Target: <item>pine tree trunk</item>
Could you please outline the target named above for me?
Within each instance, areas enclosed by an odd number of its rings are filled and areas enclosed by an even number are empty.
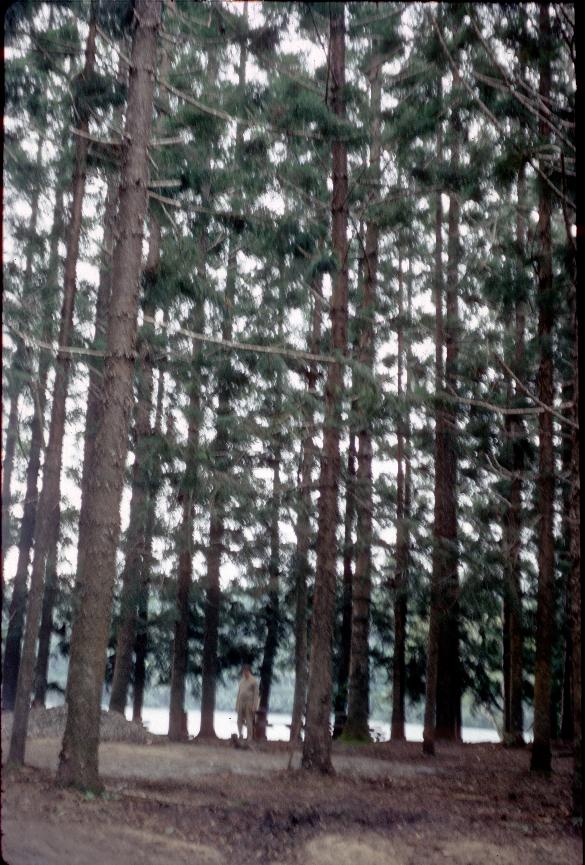
[[[454,404],[447,402],[444,406],[444,484],[440,492],[444,521],[441,537],[443,552],[442,596],[443,612],[439,633],[435,736],[440,739],[455,740],[459,738],[458,721],[460,710],[461,693],[459,657],[458,551],[457,528],[457,421]],[[444,332],[446,352],[445,375],[445,386],[449,393],[457,392],[457,365],[459,349],[458,291],[459,231],[460,202],[458,193],[450,193],[448,224],[448,253],[446,295],[446,318]],[[451,171],[455,177],[459,169],[460,141],[460,126],[458,110],[454,107],[452,119]],[[454,76],[454,90],[457,85],[457,76]]]
[[[218,639],[221,595],[220,586],[220,575],[225,519],[225,494],[221,488],[223,481],[218,479],[215,484],[210,503],[210,522],[207,564],[202,667],[201,726],[199,736],[203,738],[215,738],[214,720],[216,689]],[[213,448],[214,464],[219,471],[229,466],[229,437],[225,422],[231,411],[230,406],[231,387],[229,381],[229,357],[224,358],[225,371],[220,368],[218,375],[218,410],[216,432]],[[237,252],[235,240],[231,235],[230,240],[223,308],[222,339],[228,341],[233,338],[233,309],[235,298],[237,270]],[[238,78],[238,89],[242,99],[246,82],[247,42],[245,36],[241,39]],[[235,158],[237,161],[243,142],[243,126],[238,123],[235,145]],[[245,29],[248,23],[248,4],[244,4],[243,20]]]
[[[445,482],[445,417],[442,404],[437,400],[435,427],[435,458],[433,548],[428,642],[427,649],[426,684],[423,741],[423,753],[430,755],[435,754],[435,729],[438,671],[439,636],[442,622],[442,598],[443,552],[441,544],[445,521],[442,496]],[[435,222],[435,254],[434,277],[435,311],[436,322],[435,331],[435,388],[437,397],[443,388],[443,317],[442,210],[441,193],[439,192],[436,199]],[[442,158],[442,138],[440,128],[437,133],[437,162]]]
[[[81,481],[82,501],[79,520],[78,535],[78,556],[76,574],[76,580],[84,569],[83,558],[88,545],[87,538],[91,527],[86,524],[86,509],[83,505],[83,496],[88,487],[93,472],[95,441],[103,410],[103,375],[104,361],[98,356],[92,358],[89,374],[89,380],[85,419],[83,460]],[[113,172],[108,177],[104,210],[104,228],[102,240],[102,253],[96,302],[93,348],[97,351],[104,351],[106,347],[109,309],[112,289],[112,257],[114,245],[114,236],[119,194],[119,172]],[[125,80],[122,61],[120,61],[117,78],[122,84]],[[115,115],[116,124],[121,123],[121,118]],[[74,596],[78,591],[77,583],[74,590]]]
[[[506,562],[504,605],[505,633],[504,639],[508,654],[508,661],[506,670],[505,717],[504,731],[506,744],[513,746],[524,746],[523,729],[523,627],[520,554],[522,522],[522,473],[524,469],[524,448],[525,430],[522,422],[518,417],[508,415],[506,421],[506,428],[511,446],[512,468],[513,476],[510,486],[510,505],[505,518],[504,530]],[[525,365],[525,299],[517,298],[515,306],[515,354],[513,363],[515,373],[520,379],[524,379]],[[525,245],[525,217],[524,212],[526,195],[525,170],[523,165],[519,171],[517,186],[518,191],[516,237],[521,255]],[[517,385],[515,392],[516,401],[522,395]]]
[[[190,609],[189,603],[192,580],[193,533],[195,494],[197,483],[197,453],[199,445],[199,435],[201,404],[200,395],[200,381],[197,371],[201,356],[199,348],[194,342],[192,348],[193,359],[189,389],[189,409],[188,432],[185,475],[180,495],[182,505],[177,590],[177,604],[172,655],[170,696],[169,737],[172,741],[185,741],[188,735],[185,702],[186,680],[188,661],[189,613]],[[204,310],[203,303],[198,301],[193,317],[194,328],[200,333],[204,328]],[[205,266],[203,257],[201,267]]]
[[[153,548],[156,514],[156,502],[161,482],[161,464],[159,454],[150,454],[153,462],[149,479],[149,494],[145,528],[144,555],[141,561],[140,588],[137,616],[136,635],[134,648],[135,658],[133,681],[133,721],[141,723],[146,676],[146,662],[148,650],[148,610],[149,588],[154,561]],[[159,365],[159,370],[153,439],[155,449],[161,436],[165,385],[164,369]],[[165,313],[163,328],[167,321]]]
[[[122,577],[122,589],[120,601],[120,613],[116,638],[116,653],[109,706],[109,710],[124,714],[126,705],[132,669],[132,659],[136,630],[136,618],[141,585],[141,576],[149,492],[148,476],[151,458],[150,449],[151,428],[150,419],[154,387],[153,363],[151,354],[154,331],[150,319],[154,318],[155,308],[148,302],[143,305],[145,320],[140,337],[139,353],[140,357],[136,378],[138,390],[134,430],[135,438],[135,457],[132,470],[132,486],[129,521],[126,540],[126,556]],[[151,234],[146,274],[153,265],[156,271],[160,250],[158,224],[151,220]]]
[[[358,446],[355,494],[356,504],[356,560],[352,591],[352,621],[348,708],[348,715],[343,735],[352,739],[369,740],[369,635],[371,592],[371,555],[373,508],[372,441],[371,421],[368,416],[368,404],[371,398],[371,386],[361,373],[358,378],[356,407],[358,419]],[[362,296],[358,315],[360,319],[358,354],[358,363],[373,374],[375,353],[374,332],[375,320],[379,230],[377,220],[368,220],[366,228]],[[369,198],[372,203],[379,196],[381,143],[380,134],[381,87],[381,65],[374,65],[370,70],[370,110],[372,118],[370,133],[371,139],[369,165],[371,189]],[[379,42],[375,38],[372,43],[372,58],[379,54]]]
[[[35,654],[43,597],[43,584],[47,557],[51,543],[59,531],[60,480],[62,461],[62,448],[65,429],[66,405],[71,359],[68,353],[60,349],[56,361],[56,370],[49,436],[43,471],[43,484],[37,507],[33,562],[21,661],[19,669],[9,756],[9,762],[19,765],[23,764],[31,694],[34,677]],[[67,238],[67,248],[64,266],[64,291],[59,338],[59,346],[70,346],[73,328],[73,314],[77,284],[76,273],[82,217],[82,208],[85,189],[86,164],[89,141],[81,136],[77,136],[72,186],[72,199]],[[95,60],[96,23],[93,6],[86,45],[84,77],[92,75]],[[79,126],[86,132],[89,124],[82,119]]]
[[[327,373],[323,443],[319,484],[320,492],[318,512],[317,557],[313,611],[312,638],[305,737],[302,761],[302,767],[327,773],[332,771],[330,718],[332,690],[331,658],[336,579],[338,505],[337,501],[340,475],[339,431],[343,386],[342,364],[338,361],[329,365]],[[332,195],[332,246],[337,259],[337,270],[334,276],[331,305],[332,349],[342,356],[347,351],[347,309],[348,305],[347,232],[348,210],[347,150],[344,141],[334,140],[332,147],[333,166]],[[332,107],[337,117],[345,118],[345,8],[342,4],[331,8],[330,27],[330,55]]]
[[[531,760],[531,770],[551,772],[551,656],[554,627],[554,547],[553,524],[554,492],[554,457],[552,416],[549,411],[539,413],[539,463],[537,487],[539,520],[538,527],[538,585],[536,623],[536,644],[534,710],[534,735]],[[543,404],[551,406],[554,398],[552,345],[554,314],[554,302],[552,272],[551,215],[551,194],[548,186],[541,178],[539,186],[539,237],[540,243],[538,277],[538,333],[540,356],[538,374],[538,397]],[[540,5],[540,82],[539,91],[542,101],[546,103],[550,95],[550,23],[548,6]],[[541,121],[539,130],[541,138],[546,141],[549,135],[546,122]],[[541,167],[546,172],[546,163],[542,162]]]
[[[18,428],[18,409],[20,396],[25,385],[32,378],[29,354],[22,339],[16,336],[16,347],[12,361],[9,379],[9,415],[6,429],[2,470],[2,519],[1,534],[2,556],[2,581],[4,578],[4,563],[6,554],[11,544],[11,488]],[[40,183],[36,183],[33,188],[31,199],[31,213],[29,227],[29,238],[25,262],[24,285],[25,295],[33,292],[32,282],[32,271],[39,210],[39,203],[41,190]],[[35,166],[37,174],[41,174],[45,144],[45,139],[41,134],[38,139]],[[40,125],[42,129],[44,119],[40,117]]]
[[[580,456],[579,430],[574,427],[571,431],[571,459],[570,528],[570,614],[572,657],[573,724],[574,771],[573,776],[573,815],[582,820],[583,813],[582,798],[582,659],[581,655],[582,623],[581,619],[580,524],[580,475],[581,471]],[[577,289],[574,283],[572,291],[572,309],[574,346],[573,353],[573,384],[574,400],[572,419],[575,424],[579,422],[579,302],[576,295]]]
[[[397,427],[397,522],[394,612],[394,646],[392,676],[392,704],[391,739],[401,741],[405,739],[406,649],[406,630],[408,587],[409,534],[408,528],[410,493],[406,486],[409,481],[407,459],[405,452],[405,442],[409,434],[408,408],[405,419],[401,409]],[[405,359],[404,316],[402,258],[399,251],[398,282],[398,356],[397,395],[400,403],[404,396],[403,382]],[[410,271],[409,269],[408,306],[410,312]],[[408,361],[407,363],[407,392],[408,390]]]
[[[67,690],[67,720],[59,761],[58,778],[61,783],[99,790],[98,755],[100,709],[116,567],[116,554],[120,532],[120,510],[128,445],[127,441],[132,400],[143,230],[148,194],[148,145],[152,120],[154,88],[154,64],[161,16],[161,0],[136,0],[126,120],[122,161],[116,243],[114,249],[112,273],[112,297],[108,328],[107,355],[104,367],[103,416],[96,435],[94,458],[101,471],[92,473],[84,499],[88,529],[87,550],[82,558],[83,569],[78,578],[79,591],[74,616]]]
[[[311,407],[306,407],[302,413],[306,431],[301,444],[301,462],[299,474],[299,491],[297,509],[296,536],[296,547],[293,564],[296,594],[295,615],[295,681],[291,724],[290,741],[298,744],[301,740],[301,730],[305,709],[308,672],[307,659],[308,642],[307,637],[307,580],[309,572],[309,562],[308,558],[311,541],[311,478],[316,456],[316,448],[312,432],[314,421],[314,414]],[[319,352],[321,333],[321,302],[315,298],[313,309],[311,333],[309,341],[309,351],[314,354]],[[316,396],[317,370],[315,363],[310,363],[307,373],[307,394],[310,399]],[[317,293],[321,294],[320,283],[315,286]]]
[[[48,352],[40,352],[36,381],[31,383],[33,388],[34,414],[32,425],[32,433],[26,479],[25,501],[19,536],[17,566],[10,606],[2,673],[2,709],[11,711],[14,707],[27,593],[27,578],[34,536],[38,495],[38,481],[41,457],[44,443],[44,422],[47,382],[51,357]],[[54,302],[53,280],[59,269],[58,245],[63,233],[63,191],[57,189],[49,249],[48,273],[50,283],[44,301],[43,340],[52,342],[52,321]]]
[[[344,529],[342,594],[341,599],[341,628],[339,642],[339,654],[334,702],[334,720],[333,739],[337,738],[342,734],[347,718],[347,704],[351,649],[352,592],[354,547],[353,536],[355,521],[356,435],[354,429],[350,428],[347,460]],[[354,400],[352,399],[351,412],[354,413]]]
[[[189,601],[192,578],[192,551],[193,541],[192,536],[194,513],[194,494],[192,490],[184,490],[182,503],[181,546],[179,557],[177,592],[177,608],[173,644],[169,712],[169,729],[168,736],[171,741],[186,741],[188,737],[187,716],[185,709],[185,698],[188,657],[189,613]],[[198,423],[195,427],[195,437],[189,435],[189,447],[195,446],[198,439]],[[194,411],[198,401],[198,397],[195,402],[191,398],[190,406]]]
[[[267,628],[259,680],[259,711],[266,720],[268,716],[271,687],[273,675],[274,664],[278,647],[278,636],[280,617],[279,588],[280,566],[280,541],[279,524],[281,489],[280,471],[281,461],[281,448],[277,438],[273,461],[272,512],[270,522],[270,547],[268,601],[266,611]],[[260,733],[259,738],[266,739],[266,726],[260,726]],[[281,393],[281,384],[277,383],[278,393]]]

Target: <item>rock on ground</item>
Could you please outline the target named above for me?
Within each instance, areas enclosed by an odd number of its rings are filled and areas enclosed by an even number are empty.
[[[100,742],[124,742],[140,744],[149,744],[157,738],[151,734],[140,724],[130,721],[118,713],[101,710]],[[34,708],[30,711],[28,727],[28,737],[33,738],[62,738],[65,729],[66,715],[66,706],[50,708]],[[2,737],[8,737],[11,733],[13,713],[9,712],[2,712]]]

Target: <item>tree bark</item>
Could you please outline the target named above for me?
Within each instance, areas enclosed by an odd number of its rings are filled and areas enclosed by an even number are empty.
[[[280,469],[281,465],[281,446],[278,439],[281,433],[277,432],[277,440],[273,456],[273,475],[272,498],[270,526],[270,550],[268,592],[268,601],[266,611],[266,636],[259,680],[259,710],[266,720],[268,716],[270,695],[275,660],[278,647],[278,635],[280,620],[279,584],[280,570],[280,541],[279,524],[281,489]],[[266,739],[266,726],[260,728],[260,738]],[[277,384],[280,393],[281,385]]]
[[[319,487],[317,554],[306,728],[302,762],[303,768],[332,773],[330,720],[332,688],[331,654],[335,599],[337,550],[336,533],[338,518],[337,500],[340,474],[339,433],[343,384],[343,372],[340,360],[347,350],[347,309],[348,305],[347,232],[348,210],[347,150],[343,140],[334,140],[332,147],[333,170],[332,211],[332,245],[337,261],[337,270],[334,276],[331,305],[332,349],[340,359],[328,367],[325,397],[325,416]],[[345,119],[345,7],[341,4],[331,8],[330,27],[330,57],[332,106],[335,116]]]
[[[220,575],[225,520],[226,494],[223,488],[224,481],[218,478],[214,483],[210,504],[210,523],[207,559],[206,589],[202,662],[201,726],[199,736],[203,738],[215,738],[214,721],[217,669],[217,655],[221,596]],[[226,366],[218,371],[218,410],[215,439],[213,446],[214,464],[220,472],[229,465],[229,437],[226,420],[230,413],[231,387],[229,381],[229,356],[222,361]],[[223,309],[222,340],[231,341],[233,333],[233,310],[235,298],[237,270],[237,251],[234,238],[230,237]],[[242,97],[246,83],[247,39],[245,35],[241,38],[238,78],[238,89]],[[237,161],[243,142],[243,126],[238,123],[235,145],[235,158]],[[247,28],[248,18],[247,4],[244,4],[244,28]]]
[[[177,604],[172,655],[169,726],[169,739],[173,741],[185,741],[188,737],[187,716],[184,708],[188,659],[188,647],[190,608],[189,602],[192,580],[193,534],[195,496],[197,481],[199,435],[201,406],[198,368],[201,361],[200,347],[193,342],[192,351],[191,380],[189,384],[189,405],[188,432],[185,475],[179,496],[182,504],[182,518],[180,534],[177,592]],[[202,332],[204,327],[204,309],[202,301],[198,301],[193,317],[194,326],[198,332]],[[203,254],[200,267],[205,268],[205,258]]]
[[[53,609],[57,594],[57,552],[59,521],[53,526],[55,533],[50,541],[47,559],[45,592],[44,593],[35,672],[35,687],[34,706],[44,706],[46,698],[50,645],[53,623]],[[84,455],[81,488],[85,489],[95,434],[101,413],[101,372],[103,365],[101,358],[94,357],[89,372],[88,395],[84,439]],[[106,253],[102,253],[96,302],[95,325],[93,348],[99,351],[105,348],[104,340],[111,289],[111,262]],[[108,181],[104,213],[104,230],[102,240],[103,250],[111,250],[113,241],[113,225],[116,217],[118,177],[111,176]],[[78,530],[83,538],[81,523]]]
[[[31,383],[33,391],[34,411],[29,458],[27,469],[25,501],[19,536],[17,566],[10,606],[2,673],[2,706],[5,711],[13,711],[15,698],[27,594],[27,579],[34,536],[38,495],[38,480],[44,440],[44,422],[47,382],[51,358],[48,352],[41,350],[36,381]],[[52,319],[55,300],[55,276],[59,270],[59,259],[58,246],[63,234],[63,191],[58,186],[56,196],[50,240],[48,267],[48,281],[51,285],[47,289],[44,302],[43,340],[52,341]]]
[[[30,355],[22,339],[16,336],[16,348],[13,355],[8,386],[10,408],[6,430],[2,471],[2,519],[1,534],[2,556],[2,581],[4,578],[4,563],[6,554],[11,544],[11,488],[18,428],[18,411],[20,396],[27,380],[32,380],[30,365]],[[31,198],[31,213],[29,227],[29,240],[25,259],[24,290],[25,296],[33,292],[31,283],[34,254],[34,241],[37,231],[41,186],[39,182],[34,185]],[[35,162],[36,173],[41,174],[45,145],[45,137],[39,134]],[[41,117],[41,129],[44,121]]]
[[[337,738],[342,734],[347,718],[347,704],[351,649],[352,592],[353,576],[353,563],[355,548],[353,541],[353,534],[355,523],[356,434],[354,429],[350,426],[346,473],[343,560],[343,574],[341,594],[341,629],[339,643],[339,655],[334,702],[334,722],[333,739]],[[354,413],[354,401],[352,397],[350,413]]]
[[[459,650],[458,552],[457,511],[457,420],[454,403],[448,401],[444,406],[444,484],[440,491],[444,521],[440,538],[442,549],[442,598],[443,610],[439,632],[435,735],[438,739],[455,740],[460,738],[459,724],[461,693]],[[457,368],[459,349],[458,287],[458,264],[460,255],[459,228],[460,209],[459,192],[450,193],[448,224],[448,254],[446,292],[446,315],[444,338],[446,351],[445,374],[445,385],[448,393],[455,393],[457,388]],[[461,123],[456,105],[452,110],[451,125],[452,141],[450,163],[452,173],[455,177],[459,171]],[[458,76],[454,75],[453,90],[457,88]]]
[[[308,400],[303,412],[303,416],[306,432],[302,440],[296,527],[296,546],[293,564],[296,594],[295,607],[295,681],[291,724],[290,741],[298,744],[301,740],[301,730],[306,701],[307,680],[308,676],[307,655],[308,644],[307,635],[307,580],[309,572],[309,562],[308,558],[311,541],[311,479],[316,456],[316,448],[312,433],[314,414],[311,405],[316,395],[318,373],[315,363],[310,363],[307,372],[307,392]],[[319,351],[321,335],[321,303],[316,297],[313,302],[312,324],[308,347],[310,352],[315,354]],[[317,293],[321,294],[320,282],[314,286]]]
[[[406,650],[406,635],[408,588],[409,540],[408,519],[409,521],[410,490],[406,488],[409,481],[408,458],[405,453],[405,445],[410,433],[409,410],[407,405],[404,420],[403,410],[399,408],[400,415],[397,425],[397,523],[394,610],[394,647],[392,671],[392,702],[391,739],[401,741],[405,740]],[[400,404],[404,397],[403,383],[405,359],[404,314],[404,279],[402,271],[402,257],[399,250],[398,279],[398,349],[397,394]],[[408,287],[408,317],[410,321],[410,268],[409,264]],[[408,397],[408,359],[406,359],[407,375],[406,391]]]
[[[539,521],[538,526],[538,577],[534,706],[534,735],[531,760],[531,770],[551,772],[551,654],[554,629],[554,546],[553,523],[554,493],[554,458],[552,414],[543,411],[539,416],[539,463],[537,487]],[[554,397],[552,344],[554,317],[554,301],[552,271],[551,212],[551,195],[548,185],[540,178],[539,189],[539,220],[538,227],[540,244],[538,274],[538,335],[540,356],[538,374],[538,398],[546,405],[552,405]],[[540,73],[539,92],[543,103],[548,104],[551,83],[550,56],[551,33],[548,5],[540,4],[540,52],[539,69]],[[549,136],[546,123],[541,120],[539,130],[542,140],[547,141]],[[540,165],[543,171],[547,170],[544,160]]]
[[[507,512],[503,531],[505,546],[506,564],[504,600],[504,616],[505,626],[504,643],[507,647],[508,661],[504,672],[505,686],[504,738],[507,745],[518,746],[524,745],[523,730],[523,627],[520,554],[522,522],[522,473],[524,469],[524,447],[525,431],[523,423],[516,416],[508,415],[506,419],[506,430],[510,444],[513,477],[510,486],[510,505]],[[515,352],[513,364],[515,373],[520,379],[524,379],[525,363],[525,298],[517,298],[515,305]],[[523,165],[518,174],[517,191],[518,198],[517,205],[516,237],[520,256],[524,254],[525,238],[525,170]],[[517,401],[522,395],[516,383],[514,396]]]
[[[116,653],[109,706],[110,710],[124,715],[132,669],[132,659],[136,630],[136,618],[141,585],[141,576],[149,492],[149,474],[153,457],[151,445],[151,426],[150,419],[154,388],[152,345],[154,330],[150,319],[154,318],[155,308],[148,300],[143,306],[145,319],[140,337],[139,354],[140,358],[136,376],[138,390],[134,428],[135,440],[135,457],[132,470],[132,486],[129,522],[126,541],[126,555],[122,578],[122,589],[120,601],[120,613],[116,637]],[[146,280],[155,276],[160,256],[160,234],[158,223],[152,220],[148,260],[145,272]]]
[[[574,755],[573,778],[573,816],[582,819],[583,812],[582,797],[582,712],[581,601],[580,547],[581,540],[580,527],[580,476],[581,472],[579,430],[572,428],[570,514],[569,524],[570,528],[570,614],[572,658],[573,722],[573,743]],[[574,401],[572,416],[575,425],[579,422],[579,302],[576,295],[576,283],[572,290],[572,307],[574,348],[573,353],[573,379]]]
[[[435,426],[435,456],[433,544],[429,626],[427,653],[425,705],[423,739],[423,753],[430,755],[435,754],[435,730],[438,666],[438,644],[442,621],[441,594],[442,587],[443,557],[441,542],[444,530],[444,514],[442,494],[445,482],[445,417],[442,404],[437,400]],[[443,387],[443,273],[442,254],[443,250],[442,229],[442,209],[441,194],[439,191],[436,198],[435,221],[435,251],[434,274],[435,316],[435,390],[438,397]],[[437,132],[437,162],[442,159],[442,137],[440,127]]]
[[[273,474],[270,521],[270,554],[268,568],[268,600],[266,608],[266,634],[259,680],[259,711],[265,723],[258,724],[258,733],[257,738],[265,740],[275,659],[278,647],[280,620],[280,579],[281,563],[279,522],[281,506],[281,490],[282,430],[277,425],[271,442]],[[279,345],[283,343],[283,320],[285,305],[283,286],[285,276],[281,269],[279,291],[277,337]],[[274,416],[278,425],[282,409],[282,375],[278,369],[274,386]]]
[[[128,430],[131,411],[144,217],[147,210],[148,184],[148,145],[152,120],[157,39],[161,16],[161,0],[136,0],[124,141],[122,160],[117,230],[112,269],[112,299],[108,326],[107,355],[104,367],[103,416],[96,435],[94,458],[101,471],[91,473],[85,498],[88,533],[86,554],[82,557],[83,569],[78,578],[79,591],[77,608],[74,613],[67,691],[67,720],[59,761],[58,778],[61,783],[99,790],[98,756],[100,708],[116,568],[116,554],[120,531],[120,510],[128,443]]]
[[[83,557],[88,547],[88,533],[91,528],[86,521],[87,510],[83,505],[83,498],[94,470],[94,455],[96,434],[102,419],[103,407],[103,377],[104,361],[99,357],[93,357],[89,372],[89,380],[85,419],[84,447],[81,482],[82,500],[78,531],[78,556],[76,572],[77,578],[84,568]],[[108,178],[104,211],[104,226],[98,288],[95,313],[95,325],[93,347],[95,351],[104,351],[106,347],[109,310],[112,288],[112,260],[119,193],[119,171],[110,173]],[[117,77],[119,82],[124,82],[124,67],[121,60]],[[114,118],[116,125],[122,121],[116,112]],[[75,585],[74,596],[79,588]]]
[[[161,481],[161,463],[158,455],[153,455],[153,464],[149,479],[149,496],[147,506],[144,547],[144,555],[141,561],[140,588],[137,616],[135,645],[134,646],[135,658],[133,682],[133,721],[141,723],[146,676],[146,662],[148,650],[148,604],[149,588],[153,565],[153,543],[156,514],[156,501]],[[165,385],[164,369],[159,365],[159,370],[153,439],[155,449],[161,435]]]
[[[43,472],[43,484],[37,507],[34,544],[34,555],[21,660],[18,677],[12,732],[8,759],[12,764],[23,765],[31,692],[33,686],[36,644],[40,622],[46,561],[51,541],[58,533],[62,450],[65,428],[66,405],[71,359],[66,351],[60,348],[56,361],[56,370],[49,436]],[[75,160],[72,182],[72,197],[64,271],[64,291],[59,338],[59,346],[67,346],[71,343],[74,307],[77,286],[76,271],[80,239],[88,146],[87,138],[77,136]],[[96,22],[93,3],[87,40],[83,76],[90,77],[95,63]],[[79,125],[85,132],[88,128],[88,122],[82,118]]]
[[[343,734],[347,738],[369,741],[369,635],[371,592],[371,561],[373,502],[372,456],[372,423],[368,416],[372,385],[361,372],[358,376],[356,396],[358,445],[356,483],[356,560],[352,591],[352,621],[348,708],[348,715]],[[375,353],[374,328],[375,324],[379,229],[377,220],[369,218],[366,228],[362,292],[359,314],[360,322],[358,352],[358,363],[373,376]],[[381,66],[377,64],[370,69],[370,108],[371,116],[369,169],[371,188],[369,199],[371,204],[378,196],[380,184],[381,126]],[[372,39],[372,58],[379,56],[379,40]]]

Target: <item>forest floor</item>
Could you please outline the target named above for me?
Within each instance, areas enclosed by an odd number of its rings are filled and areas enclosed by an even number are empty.
[[[100,746],[100,770],[105,783],[105,794],[96,796],[58,787],[54,781],[60,743],[60,737],[28,739],[25,769],[2,772],[2,854],[8,865],[153,865],[164,861],[174,865],[408,865],[573,865],[582,862],[581,838],[570,818],[570,785],[572,761],[567,750],[556,748],[551,779],[530,774],[528,750],[514,751],[495,745],[439,745],[435,758],[422,757],[420,743],[381,743],[357,747],[334,743],[335,776],[311,776],[299,769],[300,751],[295,752],[291,770],[287,770],[290,750],[284,742],[261,743],[250,749],[234,749],[227,741],[172,744],[163,737],[149,737],[149,743],[105,741]],[[5,759],[7,742],[5,729],[2,744]]]

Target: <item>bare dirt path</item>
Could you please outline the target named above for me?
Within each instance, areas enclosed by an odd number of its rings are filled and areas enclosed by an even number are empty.
[[[59,739],[29,740],[25,770],[3,774],[3,859],[11,865],[151,865],[162,862],[181,865],[430,865],[578,865],[582,862],[581,840],[570,820],[570,758],[557,751],[551,779],[533,777],[528,771],[529,754],[487,745],[441,747],[435,760],[422,757],[418,743],[387,743],[359,748],[335,745],[334,762],[338,773],[333,777],[313,777],[299,770],[286,771],[289,749],[273,742],[251,751],[235,750],[226,743],[171,744],[164,741],[148,745],[107,742],[100,745],[100,767],[107,784],[104,796],[94,797],[59,788],[53,780],[60,743]]]

